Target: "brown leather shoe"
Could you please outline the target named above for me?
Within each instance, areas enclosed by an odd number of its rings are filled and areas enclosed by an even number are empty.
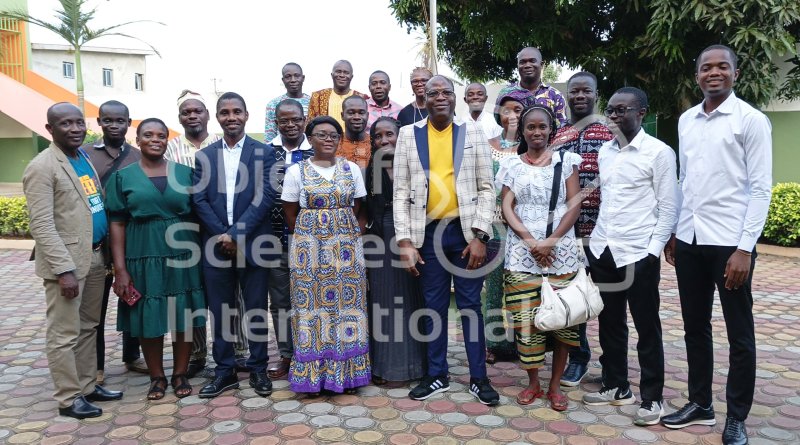
[[[291,358],[281,357],[275,366],[268,369],[268,376],[272,379],[280,379],[284,377],[288,374],[290,368]]]

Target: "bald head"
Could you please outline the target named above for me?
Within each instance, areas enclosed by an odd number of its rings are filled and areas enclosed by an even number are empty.
[[[468,106],[470,113],[473,114],[473,118],[478,118],[483,110],[487,99],[487,94],[485,86],[480,83],[470,83],[465,90],[464,100]]]
[[[47,111],[47,120],[46,129],[51,134],[53,143],[56,146],[69,156],[75,157],[78,148],[82,145],[86,134],[86,126],[83,114],[76,106],[70,103],[63,102],[52,105]]]
[[[78,107],[71,103],[67,102],[61,102],[55,104],[48,108],[46,116],[47,116],[47,123],[50,125],[54,125],[55,122],[65,115],[69,114],[73,114],[77,113],[82,119],[83,115]]]
[[[519,73],[521,86],[530,90],[536,90],[541,82],[542,62],[542,56],[539,48],[527,47],[521,50],[517,56],[517,65]]]
[[[333,88],[337,94],[341,95],[346,93],[350,90],[350,86],[353,76],[353,69],[351,63],[346,60],[339,60],[334,65],[331,74],[333,82]]]

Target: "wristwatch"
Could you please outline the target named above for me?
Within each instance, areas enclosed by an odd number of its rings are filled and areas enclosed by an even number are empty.
[[[487,233],[481,230],[480,230],[475,229],[475,234],[477,239],[484,244],[486,244],[491,240],[491,236]]]

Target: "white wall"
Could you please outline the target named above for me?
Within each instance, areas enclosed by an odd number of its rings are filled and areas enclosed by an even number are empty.
[[[107,100],[117,100],[126,104],[130,108],[132,118],[141,119],[163,114],[163,104],[160,108],[152,96],[148,99],[149,80],[146,69],[146,56],[139,54],[123,54],[82,51],[81,56],[85,95],[86,100],[98,106]],[[74,55],[64,50],[54,50],[32,49],[31,69],[42,76],[67,89],[74,92],[76,88],[76,80],[72,78],[64,78],[62,68],[64,62],[74,62]],[[103,86],[103,68],[111,69],[113,73],[113,83],[111,87]],[[138,92],[135,88],[135,73],[144,74],[144,90]]]

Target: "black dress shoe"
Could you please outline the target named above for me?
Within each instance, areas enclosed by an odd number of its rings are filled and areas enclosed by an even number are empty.
[[[123,395],[123,391],[112,391],[105,388],[99,385],[95,385],[95,390],[91,393],[84,396],[89,402],[100,402],[118,400],[122,399]]]
[[[726,445],[745,445],[749,443],[744,421],[728,416],[726,420],[725,426],[722,437],[722,443]]]
[[[709,406],[708,408],[704,408],[694,402],[690,402],[676,412],[662,417],[660,422],[665,426],[672,429],[677,429],[692,425],[704,425],[713,426],[716,422],[713,406]]]
[[[237,375],[234,373],[228,374],[230,375],[216,376],[213,381],[202,388],[198,394],[198,397],[203,398],[213,398],[230,389],[239,388],[239,383]]]
[[[206,365],[206,361],[199,361],[195,362],[190,362],[188,366],[186,374],[187,378],[192,378],[201,372],[205,370]]]
[[[249,382],[251,386],[257,394],[263,397],[269,396],[272,392],[272,388],[273,386],[271,381],[267,374],[263,372],[259,373],[251,373]]]
[[[72,417],[78,419],[83,419],[87,418],[98,417],[102,415],[102,409],[92,404],[83,397],[85,396],[79,396],[73,401],[72,405],[66,408],[59,408],[59,415],[63,416]]]

